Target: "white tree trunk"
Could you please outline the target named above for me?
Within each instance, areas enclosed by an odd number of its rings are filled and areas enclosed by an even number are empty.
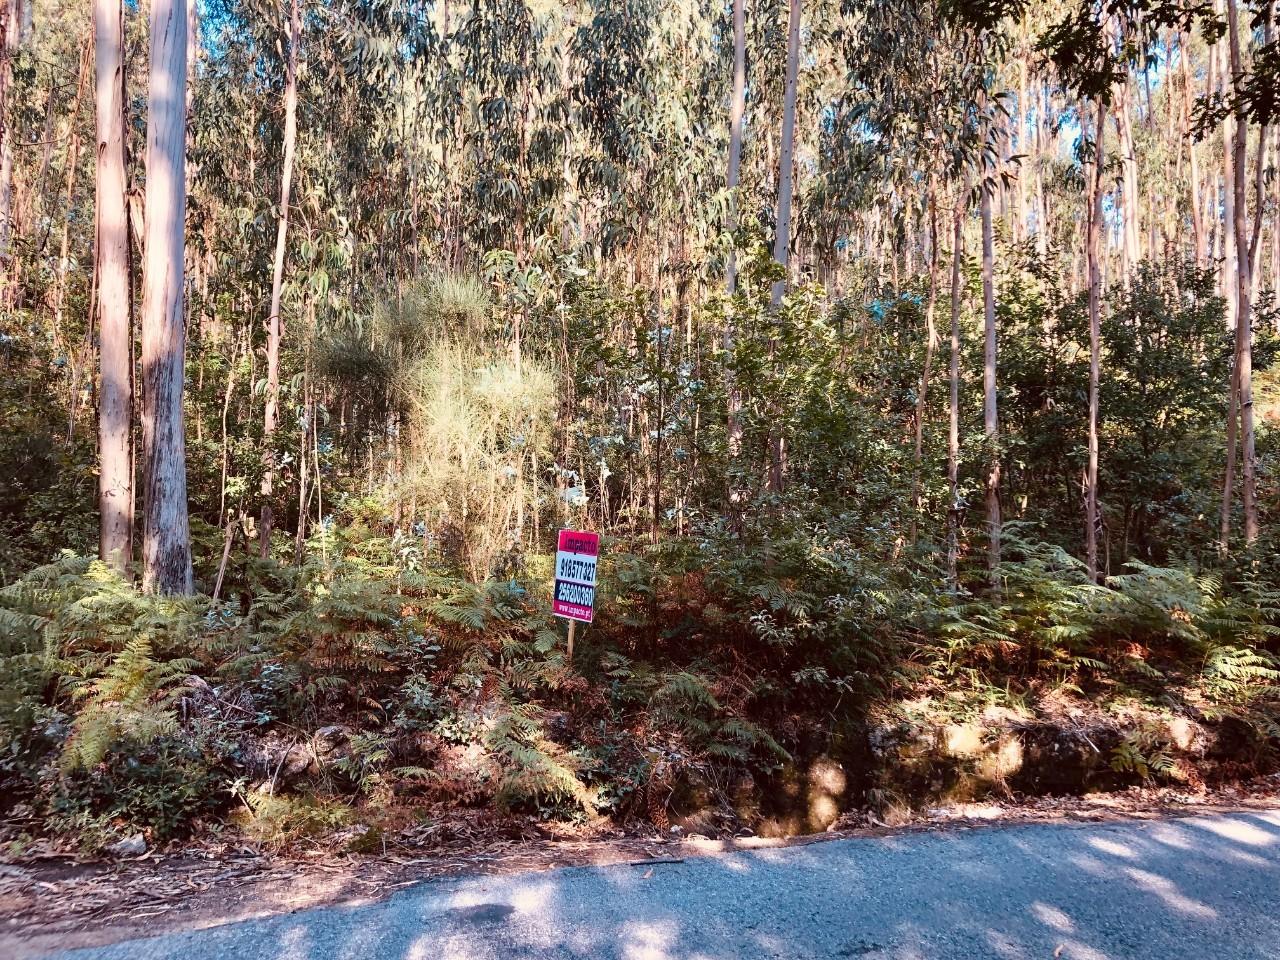
[[[1120,94],[1117,112],[1117,120],[1119,129],[1122,167],[1122,191],[1123,231],[1126,285],[1142,259],[1139,186],[1138,171],[1130,111],[1132,98],[1128,81],[1119,85]]]
[[[919,520],[923,510],[921,495],[921,478],[924,438],[924,424],[927,413],[927,395],[932,373],[934,355],[938,342],[938,337],[935,322],[935,313],[940,266],[935,189],[934,178],[930,175],[926,202],[928,215],[930,244],[929,283],[925,314],[925,354],[916,402],[912,486],[912,517],[910,527],[910,542],[914,548],[917,541]]]
[[[1191,129],[1192,105],[1192,75],[1190,71],[1190,36],[1186,33],[1181,33],[1179,57],[1182,91],[1182,134],[1186,141],[1188,151],[1191,209],[1196,265],[1203,267],[1207,259],[1207,249],[1203,219],[1197,144]]]
[[[13,72],[13,65],[20,46],[22,13],[20,0],[4,0],[0,12],[3,17],[3,30],[0,39],[0,265],[7,271],[11,256],[13,212],[12,180],[13,174],[13,123],[15,112],[11,109]],[[6,290],[5,301],[12,305],[14,291]]]
[[[773,257],[784,268],[784,276],[772,285],[771,302],[774,309],[779,306],[786,289],[791,232],[791,216],[793,193],[794,135],[798,77],[798,64],[800,40],[801,0],[789,0],[788,48],[784,96],[784,105],[780,147],[777,211]],[[768,489],[774,493],[782,492],[785,474],[786,439],[778,430],[773,429],[770,436],[770,465],[768,477]]]
[[[959,402],[961,349],[960,326],[961,298],[961,276],[963,245],[964,200],[957,201],[954,214],[951,282],[950,286],[951,306],[950,329],[949,390],[948,483],[949,487],[948,542],[947,562],[949,583],[953,590],[958,589],[958,561],[959,525],[961,506],[959,501],[958,482],[960,443],[960,421]]]
[[[727,187],[729,194],[729,229],[734,232],[738,227],[737,207],[737,190],[739,185],[743,136],[743,119],[745,111],[745,0],[733,0],[734,68],[730,110],[730,141],[727,178]],[[732,469],[740,454],[743,434],[741,419],[742,389],[731,368],[727,373],[727,447]],[[731,518],[735,523],[745,496],[735,478],[731,476],[728,491]],[[726,290],[731,297],[736,291],[736,249],[731,246],[726,260]],[[730,357],[735,345],[735,329],[730,321],[724,329],[723,346],[726,355]]]
[[[1106,109],[1100,100],[1095,103],[1095,155],[1089,175],[1089,207],[1087,214],[1086,256],[1087,260],[1090,357],[1088,397],[1088,449],[1084,480],[1086,543],[1086,566],[1090,579],[1096,581],[1099,573],[1098,535],[1100,526],[1098,494],[1099,440],[1098,430],[1099,410],[1101,285],[1101,268],[1099,260],[1099,237],[1103,215],[1102,190]]]
[[[151,5],[142,322],[144,490],[143,586],[149,593],[188,594],[192,591],[192,578],[186,478],[183,406],[185,332],[183,302],[184,284],[186,0],[154,0]]]
[[[728,163],[727,186],[729,193],[729,229],[735,231],[738,225],[736,192],[739,184],[743,136],[743,119],[745,111],[745,0],[733,0],[734,65],[730,112],[730,139]],[[727,291],[731,296],[736,290],[736,252],[732,247],[729,252],[726,267],[726,281]]]
[[[1249,128],[1247,116],[1240,112],[1236,117],[1233,141],[1230,145],[1234,153],[1231,188],[1233,195],[1233,221],[1236,257],[1236,383],[1240,420],[1242,501],[1246,544],[1251,544],[1258,538],[1259,526],[1256,499],[1256,463],[1252,379],[1252,276],[1251,237],[1248,222],[1247,189],[1247,145]],[[1231,74],[1238,80],[1243,74],[1241,43],[1237,0],[1228,0],[1228,16]]]
[[[96,134],[97,138],[95,229],[101,375],[99,417],[99,456],[100,558],[127,575],[132,558],[132,488],[131,417],[132,397],[130,263],[124,123],[124,41],[122,0],[94,0]]]
[[[273,265],[270,311],[267,323],[267,369],[264,426],[265,469],[261,487],[263,499],[260,523],[260,553],[263,558],[269,555],[273,516],[270,499],[273,491],[275,456],[273,445],[279,414],[279,364],[281,337],[281,320],[280,316],[296,138],[298,49],[300,41],[301,27],[299,0],[292,0],[284,98],[285,112],[279,219]]]
[[[780,155],[775,238],[773,253],[774,258],[784,269],[788,267],[791,230],[791,214],[793,194],[794,134],[798,76],[798,63],[800,39],[801,0],[789,0],[788,51],[787,57]],[[785,277],[774,284],[772,291],[772,302],[775,307],[780,303],[788,281]]]
[[[988,553],[988,568],[994,584],[1001,557],[1001,543],[1002,523],[999,490],[1000,477],[999,430],[997,395],[997,335],[994,292],[994,242],[992,218],[991,190],[995,187],[984,182],[981,187],[982,252],[982,276],[984,303],[984,427],[989,459],[985,494],[987,513]]]

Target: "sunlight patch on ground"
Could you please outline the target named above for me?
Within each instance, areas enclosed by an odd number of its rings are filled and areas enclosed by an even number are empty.
[[[1032,912],[1041,923],[1057,931],[1065,933],[1075,933],[1075,923],[1065,912],[1054,906],[1038,901],[1032,904]]]
[[[1110,955],[1077,941],[1068,940],[1058,946],[1059,953],[1055,952],[1054,957],[1060,957],[1064,960],[1111,960]]]
[[[1199,828],[1215,834],[1225,839],[1246,845],[1263,847],[1275,845],[1276,839],[1274,835],[1245,821],[1234,818],[1223,818],[1221,819],[1196,821],[1195,825]]]
[[[1126,844],[1104,837],[1089,838],[1088,844],[1093,848],[1113,856],[1129,860],[1137,859],[1137,854]]]
[[[304,927],[292,927],[283,933],[281,937],[279,960],[309,960],[310,955],[308,930]]]
[[[1158,824],[1149,831],[1148,836],[1152,839],[1161,844],[1181,850],[1188,851],[1196,849],[1196,844],[1183,827],[1166,824]]]
[[[548,909],[549,903],[556,891],[554,885],[548,882],[543,882],[538,884],[523,884],[515,889],[508,898],[509,902],[521,913],[537,913]]]
[[[1182,913],[1202,919],[1215,919],[1218,915],[1217,911],[1210,907],[1180,893],[1175,885],[1165,877],[1127,866],[1124,871],[1137,886],[1157,896],[1169,907]]]
[[[673,955],[668,951],[677,939],[678,931],[676,922],[671,920],[657,921],[652,920],[625,924],[620,932],[621,954],[623,960],[673,960]]]
[[[1113,875],[1113,868],[1096,857],[1086,854],[1069,856],[1069,862],[1083,872],[1101,878]]]
[[[1026,956],[1026,952],[1020,943],[1015,939],[1000,931],[990,930],[985,933],[987,941],[995,956],[1012,960],[1021,960]]]

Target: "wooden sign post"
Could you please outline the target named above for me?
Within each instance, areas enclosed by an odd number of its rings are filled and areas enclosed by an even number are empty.
[[[567,647],[567,657],[572,662],[576,622],[592,623],[594,612],[594,600],[599,552],[599,534],[581,531],[560,530],[555,565],[555,577],[553,599],[553,615],[569,620]]]

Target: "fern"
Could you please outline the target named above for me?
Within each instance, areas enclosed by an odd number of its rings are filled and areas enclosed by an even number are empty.
[[[584,763],[581,759],[548,740],[542,735],[537,708],[527,704],[514,704],[507,702],[507,712],[492,725],[485,739],[486,746],[498,759],[503,771],[503,779],[498,796],[499,802],[505,805],[531,799],[572,800],[588,815],[594,815],[598,808],[598,793],[584,785],[579,778]]]
[[[99,678],[73,685],[72,696],[82,704],[62,753],[63,770],[91,767],[100,763],[115,741],[124,740],[144,743],[177,730],[177,720],[172,709],[174,688],[196,664],[184,658],[160,663],[153,658],[150,639],[140,636],[130,641]]]

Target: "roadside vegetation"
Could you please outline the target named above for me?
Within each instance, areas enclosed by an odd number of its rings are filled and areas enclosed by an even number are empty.
[[[647,823],[666,832],[791,834],[825,828],[855,808],[884,818],[941,803],[1173,783],[1193,792],[1280,768],[1279,228],[1268,78],[1275,63],[1271,5],[1133,5],[1105,17],[1091,5],[856,3],[837,8],[743,4],[662,12],[632,6],[304,4],[268,11],[230,1],[199,5],[190,70],[148,58],[146,10],[120,7],[123,114],[119,197],[103,193],[113,151],[95,151],[91,35],[115,7],[49,1],[10,25],[3,67],[11,151],[0,353],[0,806],[11,856],[42,838],[84,852],[216,835],[275,849],[318,837],[369,850],[461,808],[586,827]],[[561,527],[602,533],[597,615],[567,659],[564,622],[550,615],[552,554]],[[191,91],[185,145],[175,160],[190,189],[176,213],[156,199],[158,153],[143,153],[149,71]],[[128,263],[168,243],[187,280],[167,287]],[[105,212],[146,216],[108,258]]]

